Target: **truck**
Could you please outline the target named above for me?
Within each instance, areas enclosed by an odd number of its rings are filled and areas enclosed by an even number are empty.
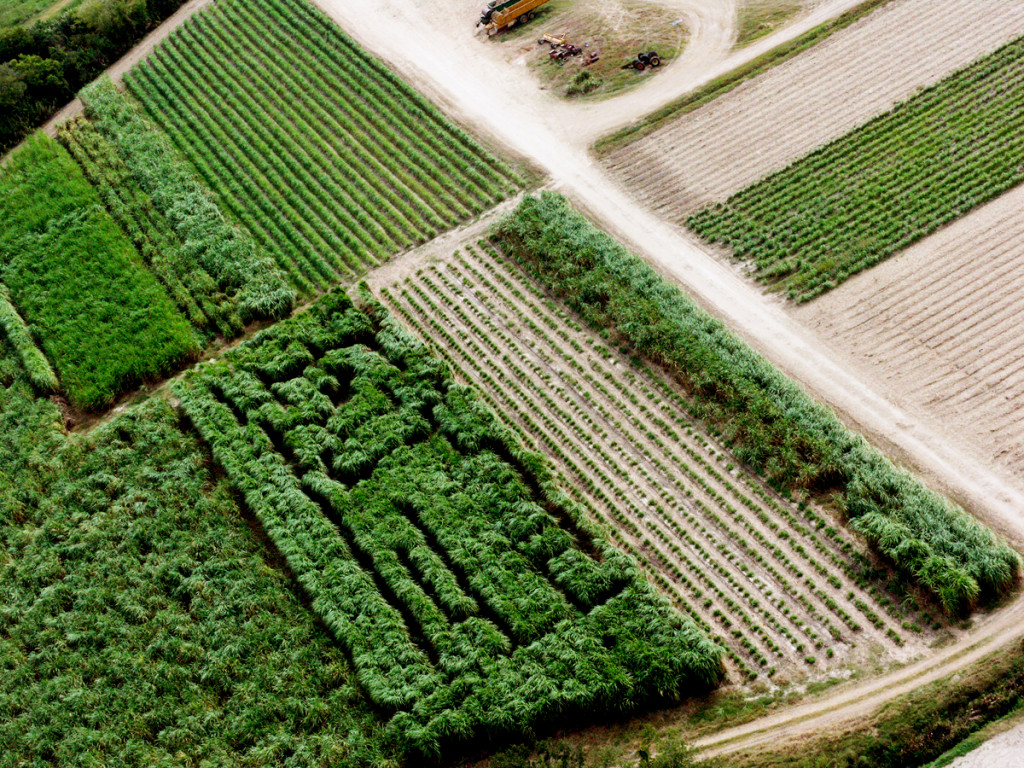
[[[548,2],[550,0],[491,0],[481,13],[477,26],[483,26],[488,35],[493,35],[503,29],[518,23],[523,24],[535,18],[536,9]]]

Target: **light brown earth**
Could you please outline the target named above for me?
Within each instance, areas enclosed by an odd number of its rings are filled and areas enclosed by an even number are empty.
[[[949,764],[949,768],[1019,768],[1024,762],[1024,723],[1019,723],[1012,728],[994,736],[967,754],[956,758]]]
[[[898,0],[879,9],[810,50],[745,83],[706,106],[679,118],[631,145],[616,150],[605,158],[605,165],[647,205],[670,220],[681,221],[696,208],[726,199],[732,194],[836,138],[1024,32],[1024,3],[990,0]]]
[[[1024,480],[1024,187],[1019,187],[878,266],[855,277],[810,304],[794,308],[793,316],[813,329],[885,389],[892,400],[920,417],[940,422],[976,444],[992,463]]]

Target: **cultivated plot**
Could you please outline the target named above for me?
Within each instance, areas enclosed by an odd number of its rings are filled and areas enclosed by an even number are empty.
[[[347,278],[492,206],[515,188],[515,174],[446,118],[378,61],[364,52],[320,12],[301,0],[226,0],[192,17],[124,79],[130,91],[197,169],[228,210],[251,231],[260,246],[274,256],[298,292],[309,294]]]
[[[870,267],[1023,181],[1024,136],[1018,128],[1024,121],[1024,36],[983,57],[876,118],[736,194],[723,203],[701,209],[687,218],[687,225],[709,242],[725,244],[736,258],[747,261],[752,276],[798,301],[807,301],[834,287],[851,275]]]
[[[357,310],[343,294],[332,292],[305,313],[277,325],[175,387],[184,410],[309,595],[313,607],[348,652],[361,685],[386,721],[388,734],[404,751],[431,758],[525,734],[550,721],[669,702],[716,684],[721,675],[720,652],[693,623],[676,613],[641,577],[633,564],[593,532],[552,482],[540,457],[526,452],[465,387],[455,386],[443,364],[376,304]]]
[[[665,375],[614,350],[543,293],[492,247],[483,243],[412,271],[403,279],[380,287],[384,302],[415,331],[430,341],[465,379],[477,385],[495,411],[534,448],[548,453],[567,480],[567,489],[595,521],[608,525],[618,544],[638,557],[650,576],[678,605],[728,649],[732,667],[739,677],[814,674],[853,661],[906,659],[924,647],[920,615],[896,605],[896,599],[876,586],[861,543],[821,508],[786,501],[742,468],[716,440],[698,427],[685,397]]]
[[[605,162],[615,175],[649,206],[677,222],[701,206],[723,201],[734,193],[912,96],[919,88],[932,84],[1024,32],[1024,5],[1000,0],[948,0],[937,14],[934,0],[895,0],[795,58],[772,69],[701,108],[608,155]]]
[[[1019,477],[1024,476],[1024,346],[1021,336],[1024,319],[1021,292],[1024,285],[1024,188],[1017,188],[882,264],[806,306],[795,309],[795,315],[878,378],[894,401],[934,418],[988,453],[994,461]]]

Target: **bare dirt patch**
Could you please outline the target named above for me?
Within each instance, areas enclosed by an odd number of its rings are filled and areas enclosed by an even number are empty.
[[[811,327],[886,389],[890,398],[912,412],[947,425],[976,444],[997,465],[1024,480],[1024,302],[1024,187],[1019,187],[810,304],[793,310],[794,316]]]
[[[912,96],[920,88],[933,83],[1024,32],[1024,5],[1000,0],[949,0],[937,14],[933,0],[903,0],[888,4],[801,55],[740,86],[706,106],[684,116],[631,145],[610,153],[604,164],[654,210],[677,222],[698,207],[721,200]]]

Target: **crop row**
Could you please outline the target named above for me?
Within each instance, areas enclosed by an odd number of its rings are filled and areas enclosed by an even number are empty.
[[[724,243],[736,257],[750,262],[755,277],[787,292],[794,300],[807,301],[935,231],[940,227],[1024,181],[1024,166],[1018,161],[1024,151],[1024,134],[1018,129],[1024,116],[1024,38],[1019,38],[856,129],[729,198],[727,202],[695,212],[687,224],[708,241]]]
[[[292,284],[303,293],[329,288],[339,277],[349,278],[495,204],[515,188],[515,175],[353,43],[330,20],[300,0],[259,0],[250,4],[228,0],[193,16],[125,79],[129,88],[193,164],[226,206],[287,273]]]
[[[809,649],[847,648],[853,640],[845,632],[861,632],[865,618],[898,646],[904,640],[860,597],[864,612],[843,594],[855,584],[849,542],[828,525],[807,525],[822,518],[805,506],[806,516],[745,477],[761,496],[742,490],[731,476],[745,473],[715,467],[730,458],[700,435],[686,411],[655,393],[657,377],[623,370],[624,359],[581,331],[574,321],[511,272],[492,248],[458,253],[445,269],[430,267],[384,294],[409,325],[444,350],[464,375],[488,393],[497,412],[508,414],[510,426],[521,428],[526,439],[550,454],[570,479],[569,487],[590,514],[611,526],[614,538],[670,581],[668,593],[678,595],[685,609],[710,628],[712,622],[727,636],[719,638],[741,663],[750,662],[767,671],[770,657],[806,661]],[[659,409],[657,416],[639,398]]]
[[[786,493],[829,494],[855,528],[892,567],[930,594],[951,614],[1002,595],[1018,578],[1020,557],[959,507],[928,490],[907,472],[898,470],[862,439],[850,433],[832,413],[816,402],[641,261],[581,218],[560,196],[545,192],[539,199],[529,196],[499,225],[497,233],[503,247],[557,296],[561,297],[589,323],[622,344],[669,370],[693,406],[693,413],[720,433],[722,439],[742,462],[765,477],[774,488]]]

